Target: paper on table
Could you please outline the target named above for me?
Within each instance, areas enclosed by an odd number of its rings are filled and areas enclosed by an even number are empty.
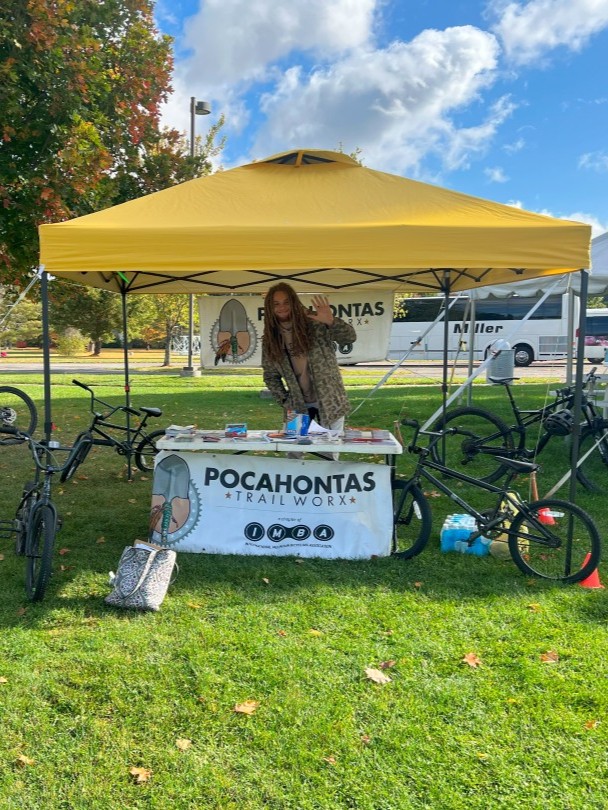
[[[308,434],[323,435],[329,434],[330,431],[317,423],[315,419],[311,419],[308,429]]]

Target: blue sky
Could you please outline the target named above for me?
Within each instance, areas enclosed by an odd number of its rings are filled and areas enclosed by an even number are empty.
[[[222,111],[226,117],[227,146],[220,160],[225,169],[295,147],[360,150],[364,165],[542,213],[590,223],[595,236],[608,230],[608,0],[531,0],[527,2],[452,0],[186,0],[156,0],[156,19],[159,29],[175,38],[174,92],[164,111],[164,123],[189,132],[189,100],[192,95],[212,103],[212,116],[196,118],[199,135]]]

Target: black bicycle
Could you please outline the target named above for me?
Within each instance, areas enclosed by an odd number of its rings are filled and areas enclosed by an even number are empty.
[[[37,423],[37,412],[35,404],[27,394],[19,389],[9,386],[0,386],[0,427],[9,427],[21,430],[30,435],[34,433]],[[8,445],[18,443],[22,440],[13,435],[1,435],[0,440],[0,445]]]
[[[455,469],[469,464],[471,473],[488,483],[496,482],[509,472],[503,457],[535,460],[551,440],[556,437],[566,438],[570,435],[574,426],[573,408],[576,389],[572,386],[557,390],[552,401],[540,408],[528,410],[519,409],[509,384],[516,378],[496,379],[490,378],[493,383],[502,385],[507,394],[515,420],[514,424],[508,425],[497,415],[483,408],[472,406],[465,406],[450,410],[432,425],[432,432],[445,431],[445,436],[440,443],[433,445],[433,460]],[[597,378],[594,367],[586,377],[583,385],[581,414],[583,419],[580,436],[579,459],[583,459],[577,469],[577,477],[581,484],[591,491],[604,491],[608,478],[608,421],[598,414],[593,402],[586,394]],[[542,426],[542,431],[533,447],[528,447],[529,428],[539,422]]]
[[[592,518],[578,506],[559,499],[548,498],[527,503],[511,487],[512,480],[520,473],[532,474],[539,467],[535,463],[504,457],[499,460],[508,471],[504,485],[498,486],[449,468],[434,459],[434,451],[445,435],[455,434],[457,429],[449,428],[445,431],[422,431],[416,420],[403,420],[401,424],[414,428],[414,435],[406,450],[417,457],[417,464],[411,477],[405,480],[397,478],[393,482],[395,534],[393,553],[407,559],[419,554],[426,546],[431,535],[432,517],[429,502],[420,485],[424,479],[477,521],[477,530],[471,533],[467,542],[471,546],[480,536],[492,539],[507,537],[509,550],[513,561],[524,574],[567,583],[579,582],[590,575],[599,564],[601,544],[598,531]],[[481,513],[455,492],[434,473],[439,473],[442,477],[462,482],[496,495],[495,506]],[[428,437],[428,445],[423,447],[418,444],[418,435]]]
[[[63,447],[57,442],[36,441],[31,435],[14,427],[0,425],[0,433],[12,438],[17,442],[28,442],[35,467],[35,478],[24,485],[20,501],[13,520],[0,521],[0,535],[5,539],[14,535],[16,555],[26,557],[26,592],[29,599],[39,601],[44,597],[52,572],[52,560],[56,534],[61,525],[61,519],[52,498],[52,479],[55,474],[63,474],[68,466],[73,467],[77,459],[87,456],[83,449],[93,441],[90,434],[83,433],[73,447]],[[63,465],[56,461],[57,452],[67,452]]]
[[[92,446],[113,447],[119,455],[125,455],[129,461],[133,457],[138,468],[143,472],[153,471],[154,459],[157,452],[155,441],[165,435],[165,430],[161,429],[146,433],[146,426],[149,418],[159,418],[162,414],[162,409],[151,407],[141,407],[137,409],[122,405],[113,405],[96,396],[91,387],[73,378],[72,383],[88,392],[91,398],[90,407],[93,418],[89,427],[77,437],[75,444],[84,436],[91,435],[92,442],[81,444],[81,457],[74,458],[74,467],[68,466],[61,474],[61,482],[69,480],[88,454]],[[127,415],[136,417],[139,421],[135,426],[128,426],[126,419]],[[113,421],[116,415],[125,416],[125,422],[118,423]],[[101,405],[103,410],[96,410]]]

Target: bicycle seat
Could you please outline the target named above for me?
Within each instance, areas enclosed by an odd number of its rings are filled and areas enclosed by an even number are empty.
[[[158,408],[151,407],[140,407],[139,410],[144,413],[151,417],[160,417],[162,414],[162,410]]]
[[[533,462],[524,461],[500,456],[493,457],[502,465],[506,466],[517,472],[526,473],[530,473],[539,470],[541,466]]]
[[[516,377],[498,378],[490,377],[489,375],[488,380],[495,384],[499,384],[506,385],[511,382],[520,378]]]

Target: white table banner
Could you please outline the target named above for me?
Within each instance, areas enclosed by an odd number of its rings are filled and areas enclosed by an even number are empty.
[[[390,467],[386,465],[336,461],[315,461],[244,455],[162,451],[156,456],[149,540],[185,552],[363,559],[390,554],[393,527]]]
[[[201,367],[208,367],[221,364],[236,366],[261,366],[261,340],[264,323],[264,310],[262,295],[236,296],[211,296],[199,296],[199,312],[201,339]],[[352,325],[357,333],[356,343],[336,347],[336,356],[339,364],[347,364],[386,359],[393,314],[393,293],[360,291],[354,292],[329,294],[330,305],[334,314]],[[300,294],[300,298],[305,307],[312,307],[312,294]]]

